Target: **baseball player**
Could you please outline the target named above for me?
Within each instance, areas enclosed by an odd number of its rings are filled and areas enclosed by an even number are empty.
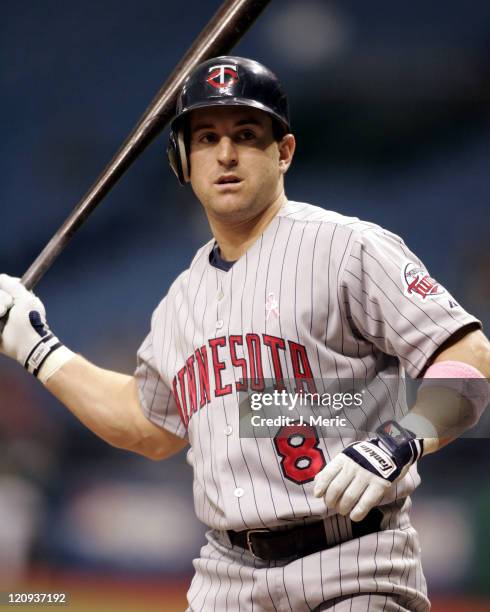
[[[0,316],[9,315],[1,340],[1,352],[16,359],[95,433],[110,444],[161,460],[185,448],[193,471],[196,514],[209,528],[188,593],[188,610],[290,611],[325,610],[429,610],[417,534],[409,521],[410,495],[420,482],[416,463],[476,423],[489,398],[486,377],[490,376],[490,346],[479,321],[465,311],[445,289],[433,279],[402,239],[374,224],[285,198],[284,179],[295,150],[286,97],[274,73],[253,60],[225,55],[199,65],[183,85],[170,133],[168,152],[170,164],[182,184],[189,183],[206,214],[214,237],[197,252],[190,266],[175,281],[152,315],[151,328],[139,350],[137,369],[132,377],[98,368],[64,346],[48,328],[44,305],[15,278],[0,275]],[[365,383],[366,404],[343,409],[321,404],[313,410],[316,417],[332,417],[328,436],[312,423],[294,419],[267,429],[271,435],[240,435],[240,408],[242,395],[262,396],[270,384],[292,404],[303,396],[324,397],[334,382],[359,380]],[[417,401],[410,412],[399,398],[405,375],[423,380]],[[387,381],[397,381],[395,396]]]

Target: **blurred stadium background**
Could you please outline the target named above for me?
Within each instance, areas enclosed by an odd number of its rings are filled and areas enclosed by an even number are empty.
[[[489,186],[490,168],[490,5],[487,0],[429,2],[275,0],[235,52],[264,61],[278,73],[290,94],[293,127],[298,139],[298,152],[287,181],[289,197],[374,221],[401,235],[432,272],[490,330]],[[70,591],[74,610],[182,610],[192,565],[202,543],[204,530],[194,517],[190,473],[183,453],[168,462],[154,463],[107,446],[87,431],[17,366],[0,359],[0,589],[35,588]],[[4,3],[0,25],[0,71],[2,118],[0,146],[0,270],[20,277],[128,133],[167,75],[220,3],[216,0],[67,2],[62,1]],[[134,369],[136,349],[147,332],[151,312],[178,273],[188,265],[196,248],[210,237],[205,218],[189,189],[179,188],[165,161],[165,138],[156,141],[109,196],[36,289],[48,307],[50,324],[68,345],[100,365],[130,373]],[[423,484],[415,494],[413,519],[420,532],[427,578],[436,611],[490,609],[490,493],[488,478],[488,441],[484,437],[461,440],[422,463]]]

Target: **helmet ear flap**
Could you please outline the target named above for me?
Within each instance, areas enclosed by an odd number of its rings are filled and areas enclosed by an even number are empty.
[[[169,141],[167,149],[167,154],[170,166],[177,177],[181,186],[190,181],[189,165],[185,143],[184,130],[180,129],[177,133],[171,128],[169,136]]]

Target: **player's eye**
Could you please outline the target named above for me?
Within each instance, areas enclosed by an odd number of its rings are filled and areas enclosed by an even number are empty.
[[[236,137],[238,141],[248,141],[252,140],[256,137],[256,133],[251,129],[247,128],[243,130],[241,130],[237,133]]]
[[[217,135],[211,132],[207,132],[200,135],[199,134],[198,140],[200,143],[209,144],[217,142],[218,138]]]

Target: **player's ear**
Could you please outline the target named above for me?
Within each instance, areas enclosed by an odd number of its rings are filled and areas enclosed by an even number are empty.
[[[279,156],[279,168],[282,174],[285,174],[289,168],[293,157],[296,146],[295,136],[290,133],[283,136],[281,140],[278,142]]]

